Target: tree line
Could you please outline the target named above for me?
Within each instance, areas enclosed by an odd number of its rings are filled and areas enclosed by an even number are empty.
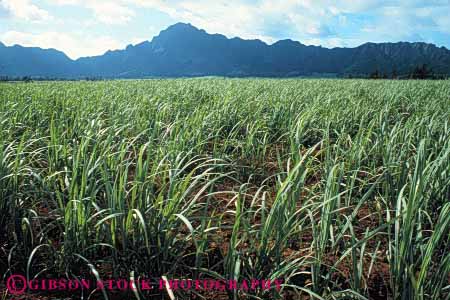
[[[18,76],[6,76],[2,75],[4,76],[0,76],[0,82],[8,82],[15,81],[22,82],[43,81],[77,81],[81,80],[90,81],[98,81],[105,80],[104,78],[100,77],[90,77],[70,78],[71,79],[66,78],[50,77]]]
[[[434,73],[433,69],[426,64],[421,65],[416,67],[408,74],[399,75],[395,68],[389,75],[385,72],[381,72],[377,69],[373,72],[369,74],[369,79],[413,79],[426,80],[424,79],[433,80],[441,80],[449,78],[447,74],[440,74]]]
[[[365,75],[361,75],[349,74],[344,77],[348,78],[357,78],[380,79],[414,79],[425,80],[423,79],[432,80],[442,80],[450,78],[448,74],[440,74],[434,73],[433,69],[426,64],[421,64],[423,65],[417,66],[413,69],[407,74],[398,74],[397,70],[393,69],[391,73],[382,72],[377,69],[369,74]],[[81,80],[92,81],[99,81],[104,80],[107,78],[97,77],[86,77],[67,79],[68,78],[45,77],[17,76],[5,76],[0,75],[0,82],[15,81],[25,82],[38,81],[77,81]]]

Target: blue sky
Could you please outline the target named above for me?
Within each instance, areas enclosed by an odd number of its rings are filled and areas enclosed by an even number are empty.
[[[0,41],[7,45],[17,44],[62,50],[72,58],[102,54],[109,49],[122,49],[128,45],[151,39],[168,26],[177,22],[188,22],[211,33],[220,33],[230,37],[238,36],[249,39],[259,38],[268,43],[281,39],[289,38],[306,44],[321,45],[327,47],[352,47],[367,42],[423,41],[450,48],[450,0],[423,1],[405,0],[279,0],[115,0],[0,0]]]

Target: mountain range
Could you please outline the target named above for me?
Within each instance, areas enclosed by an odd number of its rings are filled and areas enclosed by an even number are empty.
[[[19,45],[7,46],[0,42],[0,76],[17,77],[21,76],[63,78],[103,77],[110,78],[178,77],[183,76],[262,76],[273,77],[366,75],[376,71],[380,73],[408,74],[416,67],[425,64],[437,74],[450,74],[450,50],[430,44],[420,42],[414,43],[407,42],[389,43],[367,43],[354,48],[326,48],[319,46],[310,46],[288,39],[278,41],[270,45],[258,40],[246,40],[239,38],[229,38],[219,34],[210,34],[189,24],[177,23],[162,31],[150,41],[145,41],[136,45],[130,45],[122,50],[108,51],[102,55],[82,58],[72,60],[62,52],[54,49],[44,49],[36,47],[24,47]]]

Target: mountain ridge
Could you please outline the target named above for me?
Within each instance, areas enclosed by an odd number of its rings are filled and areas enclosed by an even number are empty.
[[[94,77],[121,78],[204,76],[256,76],[279,77],[302,76],[333,74],[340,76],[347,74],[358,75],[369,74],[373,72],[407,74],[416,67],[425,64],[439,74],[450,74],[450,49],[423,42],[372,43],[368,42],[353,48],[338,47],[332,48],[304,44],[291,39],[285,39],[269,44],[257,39],[228,38],[221,34],[211,34],[188,23],[176,23],[163,30],[149,41],[144,41],[135,45],[127,45],[124,49],[110,50],[101,55],[83,57],[73,60],[63,52],[55,49],[43,49],[38,47],[6,46],[0,42],[0,76],[24,76],[70,78]]]

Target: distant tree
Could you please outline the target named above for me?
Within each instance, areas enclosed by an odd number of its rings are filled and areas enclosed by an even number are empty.
[[[94,76],[90,76],[83,78],[87,81],[98,81],[103,80],[102,77]]]
[[[369,77],[372,79],[379,79],[380,77],[380,73],[377,68],[375,71],[371,73]]]
[[[434,75],[432,69],[427,66],[426,64],[422,64],[421,66],[416,66],[410,76],[411,79],[434,79]]]
[[[391,77],[393,79],[398,79],[397,69],[396,71],[395,67],[392,72]]]

